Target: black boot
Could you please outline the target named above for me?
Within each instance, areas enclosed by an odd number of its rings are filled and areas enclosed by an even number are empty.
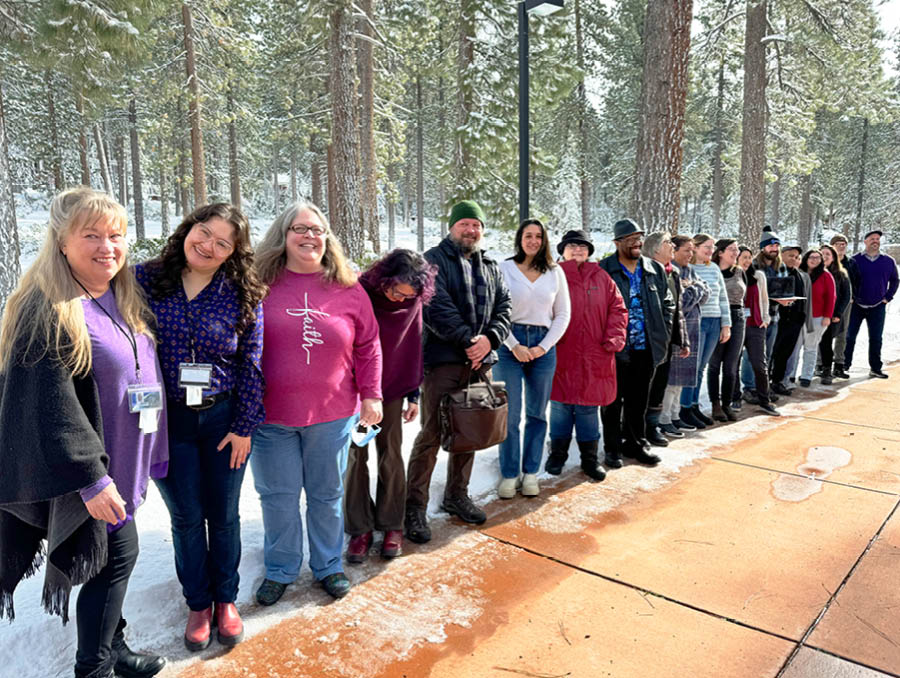
[[[668,440],[659,429],[659,421],[661,410],[656,410],[652,411],[648,410],[645,420],[646,440],[652,445],[660,447],[664,447],[668,446]]]
[[[833,378],[849,379],[850,375],[844,370],[844,365],[840,363],[835,363],[833,371]]]
[[[683,422],[697,429],[705,429],[706,425],[695,417],[692,408],[688,407],[681,407],[679,414],[679,421]]]
[[[160,672],[166,664],[165,658],[157,655],[133,652],[126,644],[123,631],[126,624],[125,619],[121,619],[113,638],[111,648],[115,658],[114,673],[123,678],[149,678]]]
[[[560,439],[550,439],[550,451],[545,464],[545,471],[552,475],[560,475],[568,456],[568,450],[571,442],[571,438],[564,438]]]
[[[606,476],[605,471],[600,467],[598,457],[599,441],[578,441],[578,445],[581,457],[581,467],[585,474],[592,479],[598,481],[603,481]]]
[[[833,384],[832,371],[830,367],[823,365],[821,373],[821,383],[824,385],[829,385]]]

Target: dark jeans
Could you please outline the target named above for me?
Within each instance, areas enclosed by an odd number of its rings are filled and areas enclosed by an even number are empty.
[[[246,468],[246,463],[238,469],[230,469],[231,445],[220,451],[216,447],[228,433],[232,422],[232,403],[227,399],[208,409],[198,411],[169,399],[168,403],[169,455],[168,477],[155,481],[171,515],[176,572],[189,608],[195,611],[204,610],[214,602],[228,603],[236,600],[239,582],[238,567],[241,555],[239,504],[241,486]]]
[[[645,435],[645,420],[648,404],[650,386],[654,376],[654,366],[650,349],[640,351],[624,351],[616,355],[617,391],[615,400],[610,404],[602,407],[601,414],[603,429],[604,448],[607,453],[621,452],[620,446],[623,437],[625,450],[632,451],[640,449]]]
[[[407,468],[407,489],[406,506],[412,508],[427,509],[429,497],[429,486],[440,446],[440,401],[444,394],[462,387],[471,377],[470,366],[454,363],[426,367],[422,389],[420,410],[421,416],[421,428],[412,449]],[[474,453],[455,453],[449,455],[445,491],[445,497],[466,497],[474,459]],[[490,379],[490,370],[486,377]]]
[[[375,503],[371,499],[368,463],[368,446],[360,448],[350,443],[349,458],[345,481],[344,504],[344,531],[354,537],[374,531],[403,530],[404,510],[406,491],[405,469],[402,454],[402,416],[404,401],[402,397],[383,404],[381,430],[375,438],[378,477]]]
[[[99,573],[82,586],[78,596],[76,609],[77,641],[75,672],[76,678],[107,678],[116,660],[112,648],[113,637],[124,627],[121,614],[129,579],[139,554],[139,543],[136,525],[133,519],[108,536],[108,554],[107,563]],[[39,653],[41,648],[33,648]]]
[[[864,308],[853,302],[848,327],[844,357],[844,367],[847,371],[851,364],[856,340],[863,321],[867,323],[869,338],[869,365],[872,370],[880,371],[883,365],[881,358],[882,338],[885,323],[886,309],[886,304],[881,304],[872,308]]]
[[[771,383],[783,383],[785,379],[787,364],[797,345],[797,341],[804,328],[804,322],[798,322],[791,320],[786,320],[782,318],[779,322],[779,326],[773,351],[772,364]]]
[[[755,382],[755,392],[760,402],[769,402],[769,388],[768,365],[766,350],[767,328],[746,326],[744,342],[749,363],[753,371]],[[740,392],[736,392],[736,398],[740,397]]]
[[[661,411],[665,392],[668,382],[672,347],[670,346],[666,361],[656,367],[650,387],[648,402],[648,410],[653,411]]]
[[[834,341],[836,337],[841,331],[841,323],[832,323],[826,329],[823,334],[819,344],[819,351],[822,368],[830,373],[834,359]]]
[[[710,401],[714,404],[720,400],[720,372],[721,374],[721,400],[723,405],[730,405],[736,382],[738,378],[739,363],[744,341],[745,323],[743,308],[731,310],[731,336],[727,342],[717,344],[710,359],[707,372],[707,384]]]

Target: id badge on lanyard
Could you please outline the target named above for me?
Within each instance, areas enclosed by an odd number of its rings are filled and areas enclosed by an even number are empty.
[[[162,407],[163,397],[162,384],[132,384],[127,389],[129,413],[139,413],[139,427],[145,435],[158,431],[158,417]]]
[[[210,389],[213,365],[208,363],[180,363],[178,367],[178,386],[186,389],[186,405],[191,406],[196,406],[202,404],[202,389]]]

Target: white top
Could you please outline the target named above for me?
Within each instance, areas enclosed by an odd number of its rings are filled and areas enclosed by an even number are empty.
[[[511,322],[549,328],[547,334],[538,345],[548,352],[563,335],[569,323],[571,313],[568,286],[564,272],[559,265],[543,273],[533,283],[529,280],[512,259],[501,261],[500,268],[509,289],[512,304]],[[519,343],[511,331],[504,343],[511,351]]]

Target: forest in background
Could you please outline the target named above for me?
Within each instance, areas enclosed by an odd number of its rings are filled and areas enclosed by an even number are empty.
[[[299,198],[325,207],[334,228],[354,260],[393,242],[396,227],[417,229],[420,249],[425,249],[425,219],[440,221],[455,200],[474,197],[487,209],[490,228],[513,229],[518,223],[517,2],[501,0],[0,0],[0,297],[4,297],[19,275],[15,205],[80,183],[107,191],[127,205],[139,240],[151,205],[165,235],[192,206],[219,199],[238,204],[251,215],[272,215]],[[531,101],[531,211],[557,231],[580,227],[608,234],[615,219],[631,215],[651,230],[739,236],[753,246],[765,222],[805,246],[830,228],[858,241],[861,230],[878,227],[898,237],[900,117],[897,78],[883,73],[884,50],[900,51],[879,29],[875,0],[567,0],[563,12],[530,19]]]

